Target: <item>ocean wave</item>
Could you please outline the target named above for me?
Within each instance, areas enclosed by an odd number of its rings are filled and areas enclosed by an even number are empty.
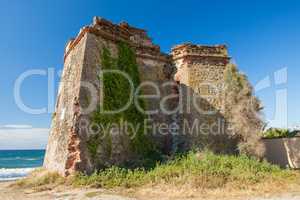
[[[19,160],[32,161],[41,160],[44,158],[42,157],[35,157],[31,158],[17,157],[12,157],[8,158],[0,158],[0,161],[12,161]]]
[[[20,157],[7,157],[9,158],[3,157],[5,158],[0,158],[0,161],[5,161],[18,160],[22,158]]]
[[[13,168],[11,169],[3,168],[1,169],[0,170],[0,181],[6,181],[19,179],[25,177],[36,168]]]

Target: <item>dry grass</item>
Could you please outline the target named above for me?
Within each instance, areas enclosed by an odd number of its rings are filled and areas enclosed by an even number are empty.
[[[11,187],[24,188],[28,188],[32,189],[37,192],[45,191],[46,190],[50,190],[54,187],[58,186],[64,183],[65,183],[66,180],[57,173],[52,173],[40,168],[41,169],[37,169],[30,174],[27,178],[21,179],[10,185]]]
[[[300,189],[299,185],[288,184],[276,181],[276,182],[261,183],[247,186],[242,189],[239,189],[233,185],[233,188],[230,184],[225,187],[220,188],[208,189],[199,188],[192,184],[188,183],[179,186],[177,185],[164,184],[154,185],[147,185],[137,189],[132,190],[132,189],[123,190],[122,193],[124,195],[130,195],[137,198],[141,200],[152,199],[171,200],[178,199],[182,200],[183,199],[231,199],[245,199],[248,197],[258,196],[261,197],[269,197],[292,192],[298,192],[299,194]]]

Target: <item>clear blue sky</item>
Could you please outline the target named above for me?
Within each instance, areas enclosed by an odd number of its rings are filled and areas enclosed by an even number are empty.
[[[29,69],[46,69],[50,67],[60,70],[63,65],[63,55],[65,44],[69,38],[74,37],[82,26],[90,24],[93,16],[102,16],[115,22],[125,20],[135,26],[147,29],[155,42],[161,46],[162,50],[168,52],[173,45],[185,42],[191,42],[199,44],[228,44],[230,54],[243,72],[247,74],[253,85],[270,75],[271,86],[257,93],[264,103],[266,117],[272,119],[275,111],[275,96],[277,89],[288,89],[288,121],[290,126],[300,122],[300,86],[298,79],[300,71],[300,1],[295,0],[275,1],[208,0],[163,1],[159,0],[139,1],[125,1],[99,0],[95,1],[61,0],[32,0],[24,1],[11,0],[1,2],[0,11],[1,38],[0,53],[0,97],[1,101],[0,108],[0,126],[11,125],[30,125],[34,128],[50,128],[51,114],[32,115],[22,112],[16,105],[13,95],[14,82],[21,73]],[[22,97],[27,104],[37,108],[47,105],[47,77],[37,76],[26,80],[22,87]],[[274,85],[273,73],[284,67],[288,69],[288,83]],[[277,126],[281,124],[275,123],[271,125]],[[56,88],[59,79],[56,78]],[[21,128],[15,126],[9,128]]]

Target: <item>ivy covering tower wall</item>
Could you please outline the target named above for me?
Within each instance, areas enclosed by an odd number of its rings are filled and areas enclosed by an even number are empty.
[[[126,104],[130,101],[132,89],[134,88],[135,92],[140,83],[138,67],[136,60],[135,53],[129,45],[124,42],[118,42],[118,58],[113,58],[109,49],[104,47],[101,53],[101,59],[102,63],[101,68],[101,75],[99,75],[99,79],[102,85],[102,93],[104,98],[97,111],[93,113],[92,120],[95,123],[108,128],[97,134],[91,135],[87,146],[94,162],[101,163],[101,160],[98,160],[97,154],[99,147],[102,143],[106,144],[106,150],[109,158],[111,156],[112,148],[111,144],[112,140],[111,135],[114,127],[110,125],[122,126],[122,123],[129,123],[132,125],[124,132],[117,134],[123,134],[123,140],[126,140],[130,143],[129,146],[132,155],[131,159],[142,159],[151,153],[155,153],[156,149],[153,143],[147,136],[147,132],[145,132],[144,121],[147,116],[141,111],[145,110],[145,102],[141,99],[137,97],[137,102],[141,109],[142,110],[138,110],[133,101],[132,101],[126,110],[112,114],[104,114],[104,111],[112,111],[120,109],[126,106]],[[117,72],[123,72],[132,80],[133,88],[131,88],[129,80],[122,74],[116,73],[112,70],[117,70]],[[135,95],[141,95],[139,93]],[[136,126],[137,130],[134,130]]]

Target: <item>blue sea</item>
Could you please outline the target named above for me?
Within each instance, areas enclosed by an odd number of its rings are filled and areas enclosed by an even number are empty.
[[[19,179],[26,176],[37,167],[41,167],[43,165],[43,161],[45,153],[45,150],[0,150],[0,181],[6,181]]]

